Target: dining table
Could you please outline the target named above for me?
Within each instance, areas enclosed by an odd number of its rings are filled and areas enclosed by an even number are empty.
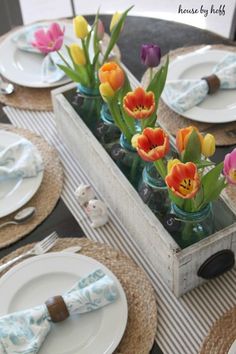
[[[156,43],[161,47],[162,55],[166,54],[170,51],[178,48],[204,44],[220,44],[236,46],[235,42],[211,32],[191,26],[180,23],[153,18],[134,16],[128,16],[119,40],[117,43],[121,52],[122,61],[125,65],[138,80],[140,81],[146,69],[141,62],[140,57],[140,48],[142,44],[149,43]],[[13,244],[0,250],[0,259],[20,247],[30,243],[42,240],[47,235],[56,230],[60,237],[86,237],[86,232],[73,215],[65,199],[60,198],[51,214],[34,230],[24,238]],[[156,335],[156,340],[151,351],[151,354],[170,353],[169,345],[160,339],[162,334]],[[217,148],[214,160],[219,161],[224,157],[227,152],[231,151],[234,146],[226,147],[222,146]],[[188,350],[182,346],[182,351],[180,351],[182,339],[177,337],[169,339],[179,344],[176,347],[176,351],[171,353],[178,354],[188,353]],[[0,123],[12,124],[3,109],[4,105],[0,103]],[[101,18],[105,25],[106,31],[109,28],[110,16],[101,14]],[[85,16],[90,24],[94,18],[94,15]],[[190,318],[188,324],[191,333],[191,320]],[[169,325],[167,318],[165,325],[167,329]],[[160,319],[165,322],[165,319]]]

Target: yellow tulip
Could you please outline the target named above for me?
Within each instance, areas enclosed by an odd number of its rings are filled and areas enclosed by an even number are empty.
[[[110,25],[110,31],[111,33],[113,29],[118,22],[119,20],[122,15],[123,14],[119,12],[115,12],[111,20]]]
[[[76,16],[73,20],[73,24],[74,32],[77,38],[83,39],[88,35],[89,29],[88,23],[84,17],[82,16]]]
[[[213,135],[211,134],[206,134],[203,139],[202,149],[202,153],[205,157],[209,157],[213,155],[214,155],[215,151],[215,145],[216,147],[215,140],[215,139]]]
[[[79,65],[86,65],[86,58],[83,50],[78,44],[74,43],[72,44],[71,44],[69,48],[70,48],[70,53],[74,62]]]
[[[115,91],[113,90],[111,86],[108,82],[103,82],[105,83],[101,83],[99,87],[100,93],[102,97],[105,102],[108,102],[110,98],[111,98],[115,95]]]
[[[174,166],[182,162],[178,159],[170,159],[169,161],[168,159],[167,168],[167,174],[169,174]]]
[[[138,141],[138,137],[141,135],[138,133],[134,135],[131,140],[132,147],[136,149],[137,147]]]

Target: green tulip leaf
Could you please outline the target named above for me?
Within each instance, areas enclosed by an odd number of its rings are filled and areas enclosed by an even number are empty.
[[[107,47],[105,54],[104,53],[103,63],[106,62],[110,53],[117,41],[121,31],[126,18],[128,13],[134,6],[132,6],[126,10],[121,16],[119,20],[115,26],[114,27],[111,34],[110,40]]]
[[[178,206],[179,208],[183,208],[184,203],[184,199],[181,198],[175,195],[172,190],[168,189],[169,196],[172,202]]]
[[[143,120],[142,121],[142,130],[146,128],[146,127],[150,127],[154,128],[155,126],[156,121],[157,119],[157,115],[156,110],[150,117]]]
[[[73,63],[73,67],[75,68],[75,63],[72,57],[71,52],[69,46],[65,45],[67,51],[72,63]]]
[[[226,186],[225,178],[224,177],[223,178],[221,174],[223,167],[223,162],[221,162],[213,168],[203,176],[201,181],[204,194],[204,204],[206,204],[218,198],[221,192]]]
[[[123,86],[119,91],[118,96],[118,100],[120,103],[120,107],[121,111],[124,121],[128,128],[131,134],[133,135],[136,133],[135,124],[135,119],[127,114],[123,107],[123,99],[128,92],[132,91],[127,75],[126,74],[125,81],[125,82]]]
[[[167,55],[167,59],[165,65],[163,66],[158,70],[149,84],[147,88],[147,91],[151,91],[154,92],[155,97],[156,109],[157,110],[160,97],[165,85],[168,69],[169,62],[169,58]]]
[[[215,163],[209,160],[201,160],[196,162],[195,162],[198,168],[198,169],[207,167],[214,166],[215,164]]]
[[[94,67],[97,62],[100,52],[99,43],[99,41],[97,37],[97,23],[98,25],[99,12],[100,8],[98,8],[94,22],[92,28],[94,30],[93,39],[93,45],[94,53],[96,53],[98,52],[99,54],[94,56],[93,61],[93,66],[94,64]],[[95,58],[96,56],[96,60]]]
[[[183,162],[198,162],[201,158],[201,143],[198,135],[195,130],[193,130],[189,137],[187,145],[182,157]]]
[[[87,83],[86,81],[85,83],[84,77],[76,71],[70,68],[69,68],[66,66],[59,64],[58,65],[58,66],[61,70],[65,72],[65,73],[72,81],[82,83],[80,84],[86,85]]]

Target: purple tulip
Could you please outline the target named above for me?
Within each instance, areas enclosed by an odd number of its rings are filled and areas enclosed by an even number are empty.
[[[141,62],[145,65],[149,67],[155,67],[159,65],[161,58],[161,50],[159,46],[154,44],[143,44],[141,48]]]

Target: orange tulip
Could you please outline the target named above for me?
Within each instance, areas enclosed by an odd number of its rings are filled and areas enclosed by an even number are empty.
[[[190,136],[194,129],[198,135],[200,141],[202,146],[203,140],[203,136],[202,136],[197,128],[193,126],[188,126],[190,127],[183,128],[178,130],[176,137],[176,145],[179,152],[180,153],[181,153],[185,150]]]
[[[136,144],[136,148],[138,153],[143,160],[148,161],[156,161],[164,157],[169,151],[170,147],[169,138],[167,134],[160,128],[145,128],[142,133],[137,137]]]
[[[147,92],[141,87],[137,87],[133,92],[128,92],[126,96],[124,97],[123,102],[123,107],[127,114],[137,119],[142,119],[147,118],[152,115],[152,114],[155,110],[156,105],[155,104],[155,97],[153,91]]]
[[[184,199],[190,199],[194,197],[198,191],[200,186],[200,180],[198,175],[197,166],[191,162],[184,163],[179,163],[175,165],[171,168],[170,173],[166,176],[165,181],[167,185],[170,189],[175,195]]]
[[[99,69],[99,73],[98,73],[101,84],[102,83],[108,82],[113,90],[116,91],[119,89],[123,86],[125,80],[125,76],[124,72],[120,66],[115,62],[107,62],[109,63],[106,63]]]

